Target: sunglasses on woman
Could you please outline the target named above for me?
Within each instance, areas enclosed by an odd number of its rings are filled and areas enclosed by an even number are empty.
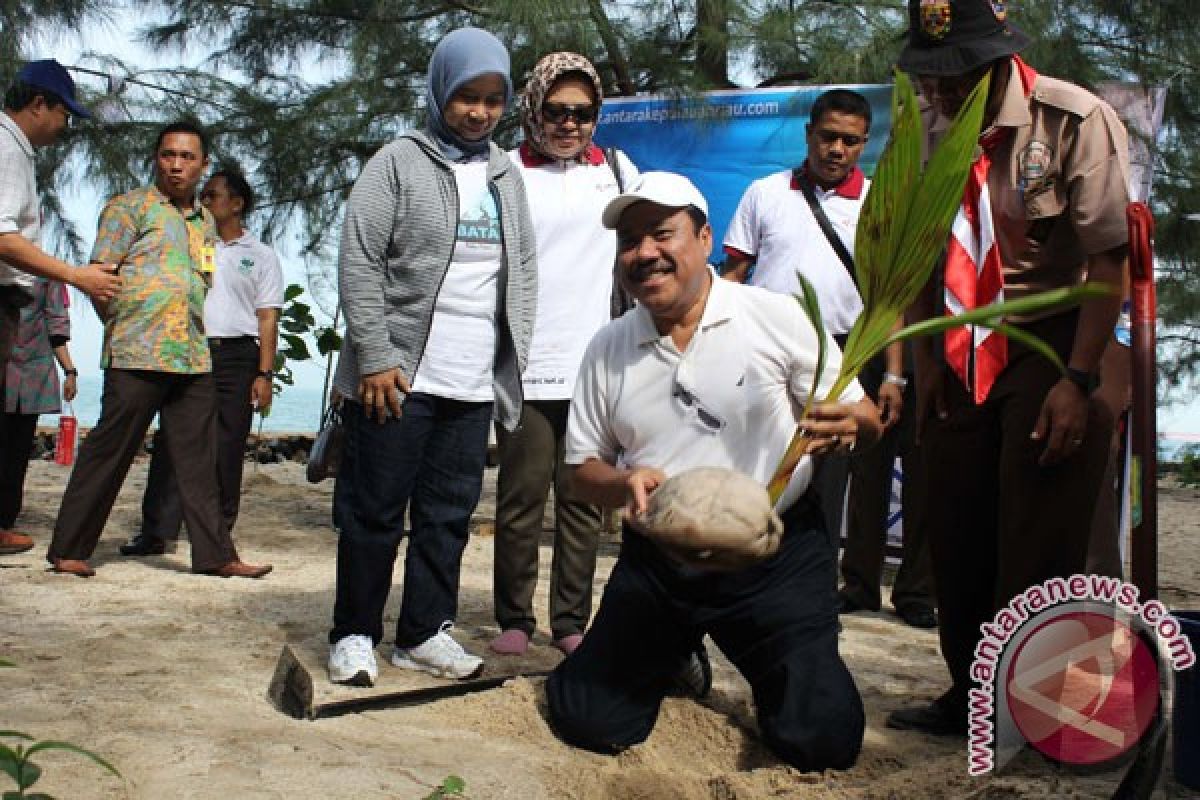
[[[593,105],[574,105],[555,103],[544,103],[541,110],[541,115],[544,120],[553,124],[561,124],[571,119],[577,124],[581,125],[594,122],[597,118],[597,108]]]

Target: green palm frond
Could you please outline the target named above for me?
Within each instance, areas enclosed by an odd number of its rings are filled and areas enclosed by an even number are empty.
[[[955,327],[974,325],[998,329],[1004,325],[1008,331],[1013,327],[1005,325],[1005,320],[1016,317],[1037,315],[1045,312],[1074,306],[1088,299],[1115,293],[1115,288],[1093,283],[1036,293],[1022,298],[989,305],[957,315],[932,318],[904,327],[885,339],[884,346],[896,342],[921,336],[936,335]],[[1015,338],[1022,340],[1019,333]]]
[[[62,741],[45,740],[32,745],[26,752],[27,757],[40,751],[53,750],[72,752],[87,758],[117,777],[121,777],[121,773],[109,762],[94,752],[70,743]]]
[[[827,338],[816,290],[811,283],[801,272],[797,271],[796,276],[802,292],[794,296],[817,333],[817,357],[812,386],[802,414],[807,414],[817,394],[827,357]]]
[[[826,363],[828,338],[824,324],[816,291],[809,280],[798,270],[796,276],[802,292],[794,296],[816,332],[817,355],[812,384],[801,414],[801,418],[807,415],[817,396]],[[773,503],[786,486],[792,472],[805,452],[807,445],[806,439],[798,433],[793,437],[779,463],[768,489]]]

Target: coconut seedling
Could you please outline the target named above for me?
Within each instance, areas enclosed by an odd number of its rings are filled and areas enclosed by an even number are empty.
[[[779,534],[773,534],[771,512],[810,443],[802,421],[815,402],[835,402],[868,362],[891,343],[921,335],[933,335],[956,326],[977,325],[992,328],[1044,355],[1063,370],[1062,362],[1048,345],[1005,321],[1009,318],[1072,305],[1102,290],[1080,287],[1046,292],[952,316],[930,319],[898,330],[900,319],[928,282],[944,248],[960,204],[982,126],[989,82],[986,75],[977,86],[922,169],[922,126],[913,84],[904,73],[897,72],[892,101],[893,132],[882,156],[861,214],[856,235],[855,273],[865,308],[850,331],[838,375],[825,396],[817,397],[826,359],[826,335],[815,290],[802,275],[797,275],[803,292],[796,297],[817,332],[818,348],[814,381],[800,423],[767,487],[726,469],[696,469],[673,475],[650,496],[647,513],[634,522],[670,556],[685,564],[716,569],[736,569],[770,556],[778,546]]]
[[[892,100],[892,133],[876,171],[858,223],[855,246],[855,272],[864,308],[849,334],[838,374],[826,396],[817,398],[819,380],[824,370],[826,337],[815,292],[803,275],[798,275],[803,294],[796,297],[818,333],[819,349],[814,383],[803,412],[806,416],[814,402],[835,402],[868,362],[891,343],[923,335],[934,335],[957,326],[976,325],[991,328],[1043,355],[1064,371],[1060,358],[1046,343],[1005,321],[1010,318],[1071,306],[1105,290],[1084,286],[1049,291],[991,305],[957,315],[930,319],[897,330],[898,322],[929,280],[948,239],[975,155],[988,93],[989,75],[979,81],[922,170],[922,126],[915,92],[908,76],[897,70]],[[801,422],[766,489],[772,503],[777,502],[810,442]]]

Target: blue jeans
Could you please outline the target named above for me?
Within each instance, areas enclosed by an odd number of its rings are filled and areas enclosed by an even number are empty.
[[[405,401],[402,416],[382,423],[366,418],[360,403],[348,401],[342,406],[345,430],[344,449],[334,494],[334,515],[341,527],[337,557],[337,582],[331,643],[349,635],[367,635],[377,644],[383,638],[383,614],[391,584],[399,540],[403,534],[406,507],[410,510],[411,532],[406,552],[402,600],[396,633],[397,647],[414,647],[436,634],[443,623],[456,617],[461,560],[468,536],[468,523],[481,494],[492,404],[463,402],[414,392]]]

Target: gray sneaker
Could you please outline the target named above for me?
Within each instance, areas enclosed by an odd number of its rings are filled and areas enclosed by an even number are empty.
[[[476,677],[482,673],[484,664],[483,659],[467,653],[457,641],[450,636],[449,632],[453,626],[452,622],[446,621],[442,626],[438,633],[419,645],[411,648],[396,647],[391,656],[391,663],[396,667],[425,672],[441,678],[467,679]]]
[[[377,677],[378,670],[372,641],[370,637],[362,635],[349,635],[338,640],[331,648],[328,663],[328,669],[330,680],[335,683],[366,687],[372,687]]]

